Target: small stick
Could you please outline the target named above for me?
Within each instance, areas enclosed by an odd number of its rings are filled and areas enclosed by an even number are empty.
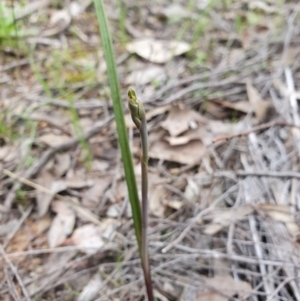
[[[16,267],[15,267],[7,256],[7,255],[4,250],[2,246],[0,244],[0,252],[3,258],[10,268],[17,280],[23,292],[24,296],[26,300],[27,301],[31,301],[30,297],[21,278],[18,272]]]
[[[8,290],[10,294],[13,298],[16,301],[21,301],[21,300],[19,296],[18,292],[14,283],[10,277],[10,276],[7,269],[6,264],[5,266],[4,264],[3,269],[5,275],[6,281],[8,285]]]
[[[236,185],[235,185],[230,188],[218,198],[208,207],[200,211],[196,216],[192,218],[188,225],[184,228],[176,239],[175,239],[162,249],[162,253],[166,253],[167,252],[182,241],[188,233],[199,220],[203,216],[208,213],[215,209],[218,204],[220,204],[227,195],[236,189]]]
[[[254,132],[267,129],[272,127],[273,126],[283,126],[296,128],[300,128],[300,126],[296,125],[297,124],[287,123],[288,122],[277,120],[279,121],[273,121],[254,127],[251,129],[240,133],[229,135],[220,136],[216,138],[211,142],[214,143],[225,140],[226,141],[231,139],[249,135],[250,134]]]
[[[9,243],[15,235],[20,228],[23,223],[28,217],[32,211],[33,207],[33,205],[30,205],[24,213],[21,218],[18,222],[16,226],[8,235],[5,241],[4,241],[2,246],[4,250],[5,250]]]
[[[299,172],[289,171],[248,171],[238,170],[234,171],[228,170],[225,170],[221,171],[217,171],[211,174],[212,177],[219,178],[227,177],[231,178],[242,177],[246,177],[250,176],[257,177],[263,177],[284,178],[293,178],[300,179],[300,174]]]

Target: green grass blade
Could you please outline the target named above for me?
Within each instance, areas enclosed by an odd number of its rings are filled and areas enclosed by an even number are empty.
[[[94,0],[100,31],[101,38],[106,62],[109,81],[112,98],[115,117],[117,128],[119,142],[125,173],[129,196],[131,205],[135,231],[138,244],[141,253],[141,239],[142,219],[137,187],[134,172],[131,151],[129,145],[125,122],[119,83],[117,72],[111,37],[108,25],[108,21],[106,15],[103,2],[102,0]]]

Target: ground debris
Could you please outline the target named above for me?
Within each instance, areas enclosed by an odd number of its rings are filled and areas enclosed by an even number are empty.
[[[210,1],[170,2],[164,0],[157,3],[139,3],[135,1],[106,1],[124,104],[126,125],[130,139],[138,188],[141,184],[139,135],[125,107],[127,85],[133,85],[145,105],[149,136],[149,250],[156,296],[159,301],[250,300],[300,300],[297,270],[300,266],[299,245],[300,173],[299,169],[300,135],[299,98],[299,4],[295,1]],[[132,215],[117,139],[105,62],[92,1],[25,1],[21,3],[4,1],[0,5],[0,19],[9,20],[0,24],[0,72],[0,165],[1,169],[0,214],[0,295],[3,300],[53,300],[102,301],[145,300],[142,273],[132,222]]]

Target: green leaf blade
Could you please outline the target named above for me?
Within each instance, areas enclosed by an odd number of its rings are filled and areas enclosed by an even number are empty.
[[[103,2],[102,0],[94,0],[100,31],[107,68],[109,83],[113,102],[113,106],[117,128],[119,143],[125,172],[125,176],[131,205],[135,231],[138,244],[141,253],[142,219],[141,210],[136,182],[132,160],[131,150],[130,150],[126,128],[119,82],[111,37]]]

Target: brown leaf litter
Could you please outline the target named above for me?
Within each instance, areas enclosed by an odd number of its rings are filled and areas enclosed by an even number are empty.
[[[248,78],[246,82],[247,92],[250,104],[251,104],[256,116],[258,122],[261,122],[267,118],[269,119],[271,116],[270,117],[270,112],[272,107],[271,103],[263,100],[258,92],[253,86],[251,80]]]
[[[161,123],[161,127],[167,130],[170,136],[161,135],[160,139],[150,137],[150,145],[149,156],[152,158],[168,161],[176,162],[183,164],[193,165],[200,161],[207,152],[207,148],[212,142],[215,135],[234,133],[239,129],[240,125],[236,124],[225,123],[220,121],[209,120],[205,118],[198,113],[183,106],[172,106],[166,120]]]
[[[297,273],[300,263],[299,250],[299,128],[299,41],[296,30],[299,26],[297,1],[275,4],[271,1],[234,1],[229,5],[199,1],[191,4],[159,2],[150,5],[107,2],[106,7],[113,36],[118,71],[125,108],[127,84],[134,85],[145,104],[149,135],[149,251],[156,296],[158,301],[223,300],[298,300],[300,296]],[[144,300],[144,286],[122,162],[119,151],[111,101],[95,12],[91,0],[69,2],[58,6],[49,1],[26,1],[21,6],[14,4],[20,40],[1,48],[0,139],[1,190],[0,223],[0,295],[4,300],[66,300],[91,301]],[[140,191],[140,145],[137,131],[126,111],[125,118],[132,149],[137,183]],[[22,44],[32,46],[30,59]],[[11,6],[4,4],[4,9],[10,16]]]
[[[62,244],[65,240],[73,231],[75,224],[76,217],[75,214],[72,209],[68,207],[65,203],[61,202],[54,202],[52,205],[52,210],[57,213],[57,214],[53,220],[50,228],[48,234],[48,243],[50,248],[53,248],[58,246]]]
[[[228,297],[242,298],[251,292],[252,288],[250,284],[244,281],[237,281],[228,275],[229,276],[216,276],[212,278],[205,279],[205,284],[208,288],[203,292],[200,291],[197,295],[195,300],[200,301],[212,300],[217,301],[224,301],[228,300]]]

